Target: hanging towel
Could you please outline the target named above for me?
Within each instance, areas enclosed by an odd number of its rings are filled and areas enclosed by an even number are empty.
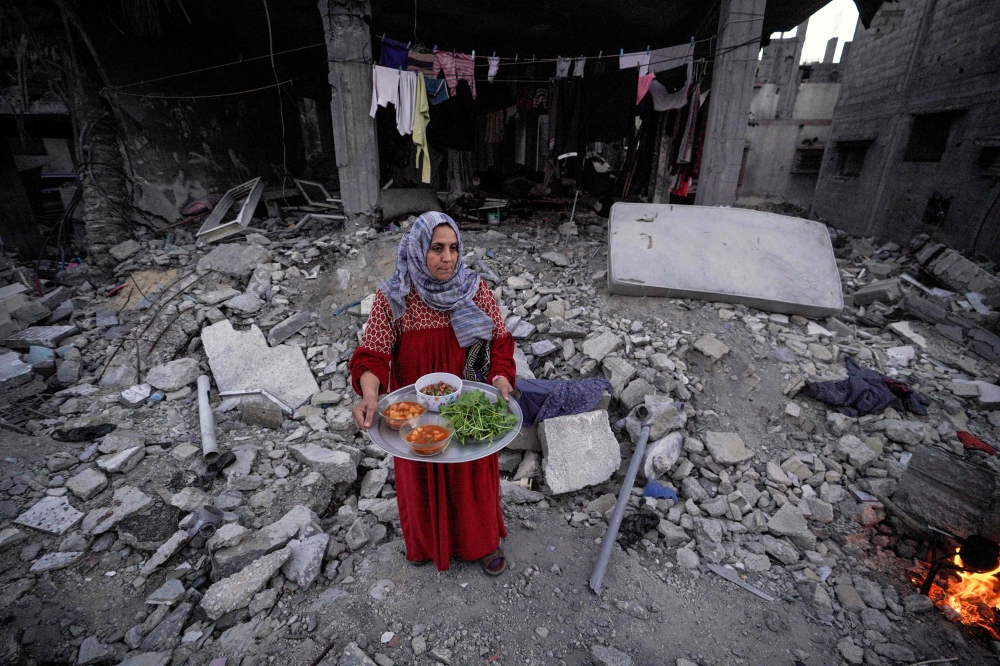
[[[426,80],[422,72],[416,74],[416,85],[412,127],[412,139],[416,147],[416,167],[421,170],[421,182],[428,185],[431,181],[431,163],[426,129],[430,121],[430,115],[428,97],[426,90]]]
[[[574,64],[573,77],[584,77],[584,70],[586,63],[586,58],[582,56],[574,60]]]
[[[373,68],[373,85],[372,102],[370,112],[371,117],[375,117],[377,108],[380,106],[384,108],[390,103],[397,105],[398,103],[400,71],[376,65]]]
[[[433,74],[434,53],[421,53],[411,50],[408,52],[407,65],[407,71],[417,71],[422,72],[429,77]]]
[[[445,79],[429,78],[425,75],[425,85],[430,104],[435,105],[439,104],[449,99],[448,87]]]
[[[492,56],[488,58],[488,63],[489,67],[488,72],[488,80],[491,84],[493,82],[494,78],[498,72],[499,63],[500,59],[498,56]]]
[[[557,57],[556,74],[556,79],[566,78],[569,74],[569,70],[573,60],[569,58]]]
[[[417,91],[417,73],[404,71],[400,73],[399,86],[399,101],[396,106],[397,112],[397,129],[401,135],[411,134],[413,130],[415,107]]]
[[[401,70],[407,68],[408,54],[408,45],[388,38],[383,38],[381,44],[379,60],[379,65],[393,69]]]
[[[649,73],[654,73],[683,66],[687,67],[689,72],[688,76],[690,79],[690,71],[693,64],[694,43],[690,43],[677,46],[658,49],[650,51],[647,63]]]
[[[677,159],[677,163],[690,163],[692,159],[695,136],[695,132],[698,113],[700,106],[700,84],[695,84],[691,89],[690,100],[688,108],[688,116],[683,135],[681,141]]]
[[[630,53],[621,55],[619,61],[619,69],[626,69],[638,67],[640,76],[645,76],[648,72],[648,68],[650,60],[650,52],[644,51],[642,52]]]
[[[651,83],[655,80],[655,74],[647,74],[647,75],[639,77],[636,104],[637,106],[646,95],[650,88]]]
[[[476,91],[474,73],[474,59],[471,55],[458,53],[448,53],[439,51],[434,54],[434,68],[432,73],[435,77],[443,71],[450,95],[455,96],[458,80],[465,80],[469,84],[473,99],[476,99]]]

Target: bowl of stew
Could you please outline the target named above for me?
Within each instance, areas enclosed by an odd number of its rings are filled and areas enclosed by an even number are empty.
[[[413,384],[417,392],[418,401],[432,412],[438,412],[440,408],[457,400],[462,390],[463,382],[458,376],[448,373],[430,373],[422,377]]]
[[[409,420],[400,427],[399,434],[409,448],[414,454],[424,456],[432,456],[443,452],[449,445],[455,431],[453,425],[446,419],[436,414],[425,414]]]
[[[385,397],[378,402],[378,411],[389,427],[394,430],[398,430],[408,420],[423,415],[428,409],[421,404],[416,393],[410,393],[401,396]]]

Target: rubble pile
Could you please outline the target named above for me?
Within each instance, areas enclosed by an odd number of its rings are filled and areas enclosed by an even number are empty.
[[[11,406],[28,396],[41,396],[30,418],[6,427],[60,444],[39,459],[10,455],[0,486],[0,604],[9,627],[44,599],[105,585],[121,598],[142,598],[142,610],[112,627],[77,610],[45,615],[0,646],[4,655],[79,664],[213,664],[301,663],[287,656],[291,640],[306,664],[339,638],[333,616],[348,598],[380,603],[396,594],[389,578],[362,588],[358,573],[372,568],[387,544],[402,548],[392,460],[358,433],[349,412],[355,401],[346,367],[371,307],[372,280],[358,281],[358,259],[394,255],[400,234],[313,226],[286,240],[257,233],[205,247],[180,230],[170,240],[133,240],[115,247],[117,283],[97,284],[85,265],[66,270],[43,296],[17,281],[0,289],[4,352],[0,356],[0,383]],[[518,347],[518,376],[565,380],[604,375],[613,388],[597,411],[551,419],[525,431],[500,456],[501,492],[508,521],[529,525],[540,512],[562,518],[580,537],[582,553],[596,550],[641,427],[631,412],[642,403],[652,412],[649,441],[625,524],[642,526],[616,558],[630,558],[665,584],[687,591],[717,564],[734,569],[746,583],[837,632],[837,658],[848,664],[910,663],[923,655],[906,634],[934,605],[911,586],[905,572],[926,554],[926,544],[906,532],[886,507],[918,446],[935,447],[1000,471],[996,456],[964,447],[958,431],[995,443],[1000,417],[991,307],[1000,303],[1000,279],[948,249],[919,242],[908,248],[835,237],[849,305],[840,316],[820,322],[733,305],[676,300],[627,312],[622,299],[604,296],[605,223],[585,214],[555,230],[538,222],[466,234],[467,262],[492,285]],[[448,625],[388,613],[392,628],[380,645],[346,631],[329,664],[466,663],[491,656],[495,643]],[[925,417],[890,409],[851,418],[799,393],[806,381],[843,379],[846,355],[933,398]],[[196,383],[201,374],[213,379],[211,402],[221,455],[213,463],[202,457]],[[632,663],[608,638],[582,630],[565,644],[585,647],[596,664]],[[539,571],[510,571],[505,594],[529,599]],[[651,605],[618,600],[617,611],[644,622],[659,611]],[[335,300],[360,289],[354,304],[318,297],[323,282],[336,286]],[[545,663],[565,663],[557,649]]]

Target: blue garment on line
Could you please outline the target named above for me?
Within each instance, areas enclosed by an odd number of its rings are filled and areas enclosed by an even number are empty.
[[[409,50],[408,45],[389,38],[383,38],[381,44],[379,60],[379,65],[381,66],[399,70],[406,70]]]
[[[436,105],[448,100],[449,96],[448,88],[445,79],[439,79],[425,78],[425,84],[430,104]]]
[[[565,380],[517,379],[516,386],[521,394],[518,403],[522,410],[525,426],[531,426],[546,419],[591,411],[598,405],[604,392],[611,392],[612,385],[603,377],[594,377],[580,381]]]

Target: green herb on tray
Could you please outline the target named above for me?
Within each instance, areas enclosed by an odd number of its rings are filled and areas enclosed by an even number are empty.
[[[456,436],[463,445],[467,440],[488,441],[509,431],[517,422],[517,417],[510,412],[506,400],[498,396],[496,402],[491,402],[484,391],[475,390],[464,393],[454,402],[441,408],[439,414],[451,422],[455,429]]]

